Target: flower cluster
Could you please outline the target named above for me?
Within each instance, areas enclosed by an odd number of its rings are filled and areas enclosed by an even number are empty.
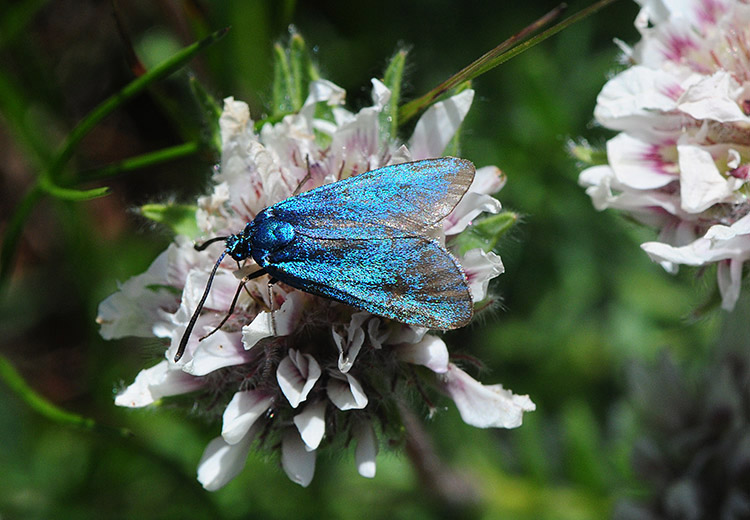
[[[221,250],[218,244],[198,253],[189,237],[179,236],[146,272],[129,280],[100,306],[98,319],[103,337],[143,336],[163,338],[168,345],[162,361],[140,372],[133,383],[116,395],[117,406],[142,407],[155,404],[164,397],[190,393],[195,407],[207,413],[223,410],[221,435],[209,443],[198,466],[198,480],[209,490],[219,489],[241,471],[250,448],[280,449],[281,465],[291,480],[306,487],[313,477],[317,450],[325,444],[343,446],[353,441],[358,472],[365,477],[374,477],[379,439],[400,435],[399,407],[415,389],[424,395],[429,384],[451,397],[465,422],[478,427],[515,427],[521,424],[523,412],[536,408],[527,396],[514,395],[500,385],[484,386],[451,362],[445,341],[425,330],[395,322],[279,284],[270,287],[266,278],[248,281],[229,320],[218,332],[199,340],[218,325],[230,307],[238,285],[238,266],[227,258],[221,265],[182,359],[174,363],[175,352],[206,285],[209,273]],[[312,81],[307,99],[300,110],[256,132],[246,104],[228,97],[220,121],[222,155],[211,194],[198,199],[197,222],[204,237],[223,236],[238,232],[263,209],[290,196],[301,187],[306,190],[386,165],[442,155],[472,104],[473,91],[466,90],[429,108],[418,122],[408,145],[397,146],[380,121],[391,94],[383,83],[373,79],[372,105],[354,113],[343,108],[345,91],[327,80]],[[480,168],[468,193],[444,221],[440,238],[448,244],[483,212],[498,213],[501,205],[491,195],[501,188],[505,179],[496,167]],[[485,300],[489,280],[504,272],[499,256],[479,248],[456,254],[465,270],[474,302]]]
[[[670,272],[675,272],[680,264],[696,266],[718,265],[718,282],[724,309],[732,310],[740,293],[743,263],[750,258],[750,205],[747,199],[750,174],[750,4],[737,0],[691,0],[675,3],[658,0],[638,0],[642,7],[635,23],[643,39],[632,49],[624,47],[632,66],[613,77],[598,95],[595,118],[603,126],[621,132],[607,143],[607,165],[590,166],[579,177],[597,209],[614,208],[627,212],[639,221],[659,230],[658,240],[641,244],[644,250]]]

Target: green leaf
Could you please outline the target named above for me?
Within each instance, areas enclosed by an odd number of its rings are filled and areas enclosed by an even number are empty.
[[[291,84],[293,83],[288,58],[282,44],[276,43],[273,49],[274,66],[273,67],[272,104],[271,112],[272,116],[278,116],[285,113],[291,113],[293,110],[293,104],[290,95]]]
[[[272,116],[278,116],[299,111],[302,107],[308,92],[310,82],[319,79],[319,74],[313,63],[305,42],[302,36],[295,31],[291,34],[289,44],[287,48],[278,43],[274,45],[273,53],[274,59],[274,79],[272,89]]]
[[[199,229],[197,225],[195,213],[197,208],[193,205],[171,204],[147,204],[140,207],[140,212],[144,217],[167,226],[176,234],[194,237],[199,234]]]
[[[408,51],[402,48],[393,55],[385,71],[383,82],[391,93],[391,97],[387,105],[380,115],[380,126],[381,132],[387,132],[387,137],[394,140],[397,136],[398,124],[398,106],[401,96],[401,87]]]
[[[511,212],[502,212],[494,215],[490,215],[475,221],[464,231],[454,238],[454,244],[456,244],[459,254],[463,254],[472,249],[480,248],[487,252],[495,248],[499,240],[518,220],[518,214]]]

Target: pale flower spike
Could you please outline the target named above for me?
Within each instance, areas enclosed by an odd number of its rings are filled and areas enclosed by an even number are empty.
[[[603,126],[621,132],[607,143],[608,164],[590,167],[582,172],[579,179],[598,210],[613,208],[627,213],[640,222],[658,229],[658,239],[641,245],[645,252],[670,272],[676,272],[679,265],[704,266],[716,264],[723,309],[733,310],[740,293],[743,265],[750,257],[750,206],[747,183],[750,176],[750,6],[747,2],[735,0],[689,0],[682,2],[667,2],[663,0],[639,0],[642,7],[635,24],[643,39],[631,49],[626,48],[626,56],[632,66],[618,74],[605,85],[598,97],[594,117]]]
[[[398,323],[278,284],[269,293],[266,278],[252,280],[237,294],[238,278],[247,275],[228,259],[218,265],[211,290],[178,362],[173,360],[218,255],[219,244],[199,253],[193,247],[193,237],[178,237],[145,273],[122,284],[121,290],[100,304],[99,317],[104,338],[153,335],[168,341],[163,361],[140,372],[133,383],[116,395],[117,406],[146,407],[168,396],[195,393],[195,408],[225,398],[221,435],[209,443],[198,465],[198,479],[207,490],[218,490],[241,472],[250,449],[278,450],[281,466],[292,481],[307,487],[314,477],[317,452],[331,440],[352,440],[357,471],[366,478],[375,477],[378,448],[388,439],[402,434],[401,424],[387,424],[377,412],[385,407],[384,400],[404,401],[404,394],[414,387],[408,379],[418,372],[425,381],[453,397],[467,423],[480,426],[519,427],[523,412],[535,409],[527,396],[518,397],[498,386],[484,387],[452,365],[445,342],[425,329]],[[392,94],[381,81],[373,80],[373,105],[354,113],[344,109],[344,91],[327,80],[314,81],[302,110],[256,132],[246,103],[227,97],[220,121],[223,148],[212,191],[198,200],[197,221],[203,237],[226,237],[242,228],[262,209],[291,196],[303,180],[305,190],[386,165],[441,156],[469,110],[474,94],[470,89],[432,106],[417,123],[408,148],[380,129],[379,120]],[[496,167],[480,168],[466,196],[438,229],[436,238],[451,247],[452,238],[471,226],[481,214],[500,212],[500,204],[493,196],[506,180]],[[488,282],[504,271],[498,255],[475,248],[457,255],[465,271],[475,303],[487,298]],[[220,324],[236,295],[236,310],[219,330],[199,341]]]

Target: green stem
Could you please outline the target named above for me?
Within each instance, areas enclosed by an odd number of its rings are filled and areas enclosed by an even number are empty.
[[[407,103],[400,107],[399,111],[398,124],[402,125],[414,117],[451,89],[463,83],[471,80],[483,74],[543,41],[571,25],[603,8],[616,0],[602,0],[586,8],[540,34],[518,45],[518,43],[543,27],[559,16],[566,4],[562,4],[516,34],[506,40],[422,96]]]
[[[62,409],[52,403],[33,390],[6,358],[0,356],[0,379],[26,403],[33,410],[52,421],[63,424],[92,431],[99,431],[121,437],[129,437],[133,434],[126,428],[115,428],[98,424],[92,419],[75,414]]]
[[[181,144],[158,150],[130,158],[95,169],[82,172],[79,175],[79,182],[87,182],[107,179],[122,173],[135,170],[154,165],[189,156],[196,153],[200,150],[200,146],[198,142],[188,142]]]

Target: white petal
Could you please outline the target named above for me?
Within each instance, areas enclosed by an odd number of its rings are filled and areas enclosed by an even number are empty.
[[[321,102],[326,102],[329,106],[339,105],[344,103],[346,91],[329,80],[321,79],[310,82],[309,90],[309,94],[304,104],[307,105],[313,104]]]
[[[197,376],[202,376],[224,367],[240,365],[246,363],[252,358],[253,354],[245,350],[241,343],[241,336],[237,333],[228,333],[220,330],[199,342],[192,355],[182,368],[185,372]]]
[[[305,305],[306,295],[298,291],[293,291],[286,294],[284,302],[279,309],[272,312],[264,311],[259,313],[250,324],[244,326],[242,330],[242,342],[245,349],[250,349],[262,339],[274,335],[274,320],[277,336],[285,336],[290,334],[295,330],[304,311]]]
[[[364,409],[369,401],[360,384],[354,377],[349,374],[341,374],[346,378],[334,377],[330,377],[327,387],[327,393],[330,400],[342,411],[353,409]]]
[[[449,354],[445,342],[437,336],[427,335],[420,342],[411,344],[407,343],[395,348],[399,360],[414,364],[422,365],[437,373],[444,373],[448,370]]]
[[[219,121],[223,143],[227,143],[239,134],[244,134],[248,128],[252,128],[252,122],[248,105],[241,101],[237,101],[232,97],[226,97],[224,101],[223,111]]]
[[[494,427],[513,428],[521,425],[523,413],[527,411],[532,411],[537,408],[527,395],[515,395],[498,384],[487,386],[481,384],[454,365],[450,364],[447,372],[441,376],[444,388],[454,401],[464,422],[475,427],[484,428]]]
[[[487,295],[488,284],[490,280],[498,276],[504,272],[504,266],[500,257],[491,251],[486,253],[481,247],[467,251],[463,256],[461,262],[468,280],[472,298],[475,303],[484,300]]]
[[[474,93],[472,89],[468,89],[444,101],[432,105],[422,116],[417,123],[409,144],[409,148],[414,160],[440,157],[462,123],[472,104]]]
[[[378,452],[377,440],[374,429],[369,421],[357,424],[353,431],[357,444],[355,451],[355,457],[358,473],[362,476],[368,478],[374,478],[376,473],[376,456]]]
[[[454,235],[459,233],[465,229],[477,216],[484,212],[495,214],[500,212],[502,208],[501,203],[493,197],[487,194],[468,192],[461,200],[456,207],[444,221],[444,231],[446,235]]]
[[[221,437],[214,438],[206,448],[198,465],[197,478],[206,490],[213,491],[220,489],[241,472],[245,465],[249,450],[256,433],[254,428],[238,442],[234,444],[229,444]]]
[[[708,119],[721,122],[749,122],[750,118],[744,114],[736,100],[741,96],[742,88],[728,71],[721,70],[708,77],[702,79],[690,87],[681,97],[678,102],[679,109],[697,119]]]
[[[295,408],[306,399],[321,374],[321,370],[319,365],[312,355],[308,354],[303,354],[293,349],[289,349],[289,355],[282,360],[279,365],[277,371],[277,380],[282,391],[287,398],[292,407]]]
[[[325,421],[326,401],[319,401],[308,405],[301,413],[295,416],[293,420],[305,445],[307,450],[310,451],[317,449],[325,434]]]
[[[682,207],[686,212],[697,213],[704,211],[714,204],[724,202],[733,202],[735,198],[735,190],[742,186],[742,181],[733,177],[726,179],[721,175],[710,152],[697,146],[689,145],[678,145],[680,172],[680,186]]]
[[[159,309],[176,309],[175,297],[167,289],[153,289],[154,286],[167,284],[168,254],[168,249],[157,257],[146,272],[131,278],[121,285],[118,291],[101,302],[98,309],[97,323],[101,325],[100,334],[105,339],[112,339],[130,336],[149,337],[153,335],[152,330],[154,325],[160,318]]]
[[[191,376],[182,371],[179,367],[165,360],[152,367],[141,371],[132,384],[116,396],[115,401],[116,406],[133,407],[143,407],[151,404],[163,397],[188,393],[200,388],[206,383],[205,379]]]
[[[244,438],[247,433],[257,420],[264,415],[271,405],[273,399],[262,391],[255,390],[236,392],[223,414],[222,436],[228,444],[235,444]]]
[[[333,338],[339,352],[338,367],[342,373],[348,372],[351,368],[364,343],[365,337],[365,332],[362,326],[365,320],[372,316],[369,312],[359,312],[352,315],[347,332],[347,338],[343,338],[335,329],[332,329]]]
[[[308,486],[312,480],[315,471],[316,451],[308,451],[305,444],[300,437],[296,429],[290,428],[284,434],[282,440],[282,452],[281,456],[282,466],[288,477],[294,482],[304,487]]]

